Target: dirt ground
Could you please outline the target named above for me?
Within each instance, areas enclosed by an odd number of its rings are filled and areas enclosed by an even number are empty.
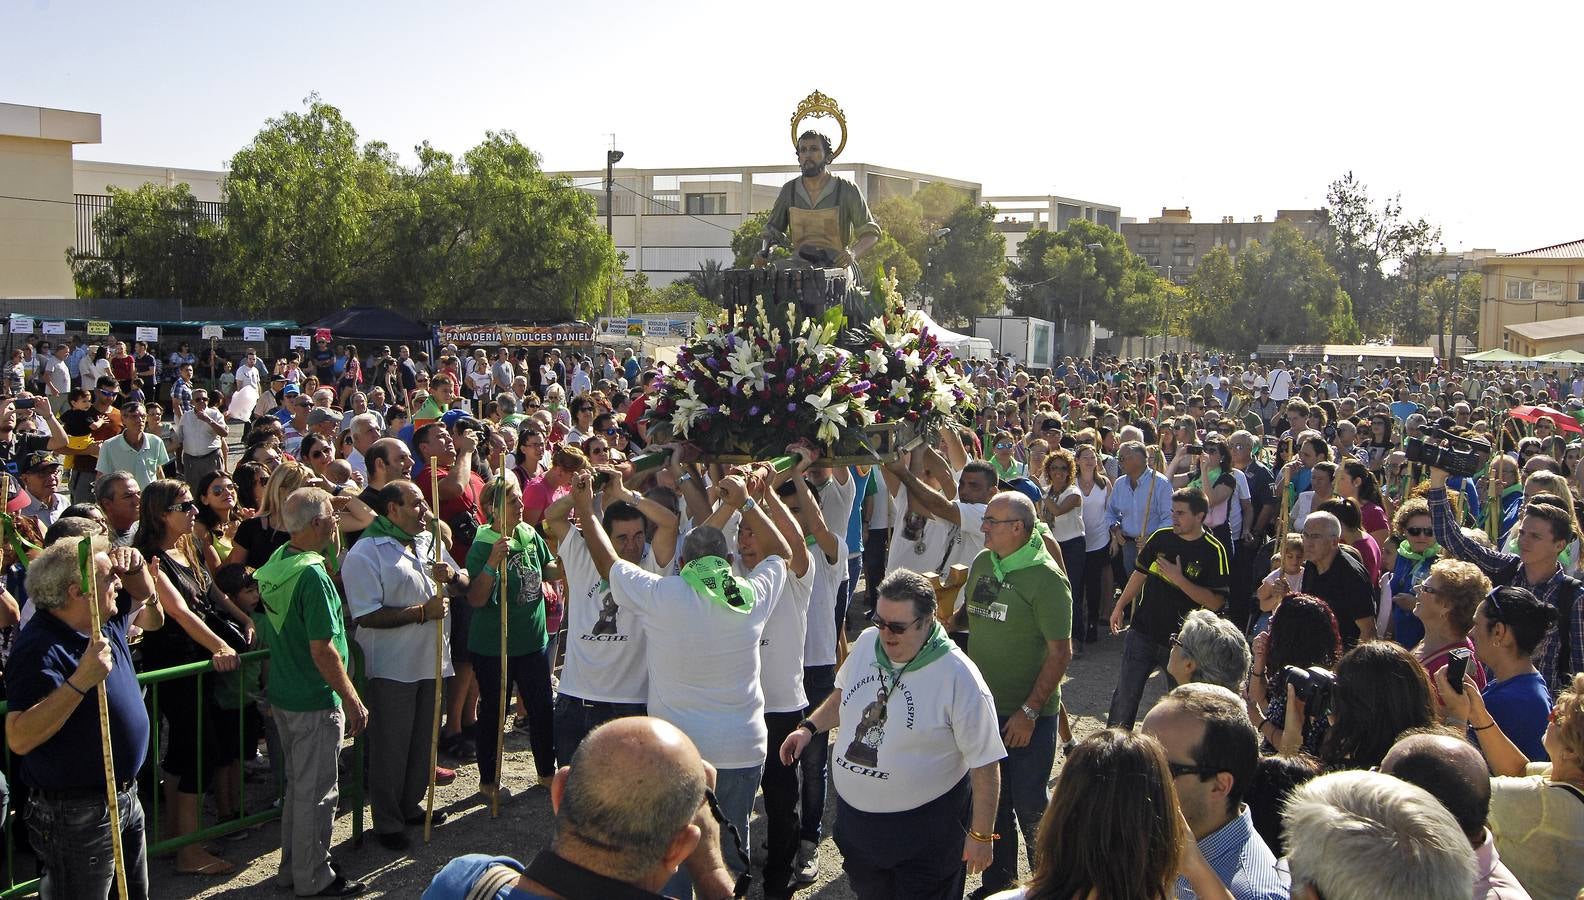
[[[421,828],[409,830],[414,846],[403,855],[383,849],[368,834],[360,847],[352,845],[352,818],[345,803],[335,822],[334,856],[347,876],[368,881],[370,897],[417,898],[448,859],[467,853],[509,855],[525,862],[547,845],[552,817],[546,788],[523,789],[534,773],[525,733],[508,732],[506,743],[506,783],[516,794],[502,805],[500,818],[493,819],[477,794],[477,765],[462,765],[455,783],[437,791],[437,807],[451,815],[448,821],[434,829],[432,842],[422,843]],[[240,867],[237,873],[223,880],[177,875],[170,857],[150,860],[151,895],[166,900],[287,896],[272,885],[279,863],[279,825],[271,822],[238,841],[215,841],[215,849]],[[1104,634],[1099,642],[1088,646],[1070,667],[1063,691],[1075,733],[1079,738],[1101,728],[1121,656],[1122,639]],[[800,891],[798,897],[841,900],[854,897],[841,870],[841,857],[828,837],[835,807],[834,796],[827,801],[825,839],[821,845],[821,876],[818,882]],[[1149,684],[1141,709],[1146,709],[1163,690],[1164,678],[1158,675]],[[750,827],[759,841],[759,809]],[[969,890],[979,885],[977,877],[969,877]],[[760,896],[757,884],[752,896]],[[1027,873],[1026,859],[1020,868]]]

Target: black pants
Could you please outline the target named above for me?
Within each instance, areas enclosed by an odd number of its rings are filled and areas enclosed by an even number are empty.
[[[779,751],[781,745],[805,714],[805,710],[787,712],[765,713],[764,717],[768,731],[768,750],[760,784],[764,799],[768,851],[763,870],[766,897],[786,896],[789,891],[793,863],[800,837],[798,763],[788,766],[782,764]]]
[[[972,790],[967,775],[962,780],[940,797],[914,809],[895,813],[867,813],[856,809],[839,798],[833,838],[843,857],[843,866],[858,900],[961,900],[967,871],[962,861],[963,839],[969,826]]]
[[[1084,572],[1083,594],[1085,599],[1084,608],[1084,635],[1086,640],[1092,640],[1089,634],[1096,633],[1102,612],[1107,619],[1111,610],[1111,596],[1101,597],[1105,573],[1112,567],[1112,561],[1109,544],[1097,550],[1087,551]],[[1079,633],[1078,622],[1075,616],[1073,631],[1075,638]]]
[[[884,578],[889,554],[890,529],[869,529],[865,540],[863,564],[867,598],[866,612],[872,612],[875,606],[878,586]]]
[[[542,649],[533,653],[508,657],[508,694],[513,686],[522,696],[529,718],[529,739],[537,774],[544,780],[555,773],[553,718],[549,662],[546,651]],[[502,737],[498,729],[501,698],[499,687],[501,673],[499,657],[474,653],[470,655],[479,687],[478,718],[474,729],[481,784],[499,784],[496,768],[497,743]]]

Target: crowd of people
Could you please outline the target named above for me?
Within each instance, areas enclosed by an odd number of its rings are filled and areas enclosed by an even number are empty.
[[[1069,359],[1036,373],[1003,359],[961,363],[976,388],[961,417],[891,461],[833,466],[802,441],[789,442],[792,465],[716,465],[654,438],[644,415],[666,367],[629,351],[360,348],[323,342],[270,363],[248,348],[231,361],[73,341],[14,353],[0,415],[7,513],[0,521],[0,640],[14,796],[48,897],[108,896],[116,876],[106,808],[115,796],[129,894],[148,896],[147,845],[234,819],[249,776],[281,785],[281,886],[300,896],[353,896],[368,889],[331,858],[343,743],[364,734],[374,838],[403,855],[428,816],[426,793],[476,765],[480,801],[492,807],[542,785],[555,805],[554,840],[529,862],[474,853],[443,866],[425,897],[733,896],[755,874],[767,898],[787,897],[821,879],[820,845],[831,841],[859,898],[961,898],[976,874],[975,898],[1573,897],[1584,883],[1584,611],[1578,601],[1584,452],[1584,381],[1524,370],[1335,366],[1188,354],[1151,359]],[[1117,662],[1107,709],[1070,709],[1063,699],[1103,643]],[[175,871],[223,879],[236,872],[219,843],[190,839],[173,852]],[[155,704],[132,674],[209,660],[212,677],[162,684]],[[526,735],[535,775],[517,778],[500,765],[505,723]],[[1475,440],[1473,475],[1421,448]],[[115,782],[106,787],[96,703],[107,697]],[[161,820],[145,828],[141,799],[159,791]],[[1075,734],[1078,714],[1104,715],[1104,729]],[[1145,707],[1157,672],[1168,690]]]

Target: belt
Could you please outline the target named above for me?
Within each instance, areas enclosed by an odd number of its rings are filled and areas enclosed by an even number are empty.
[[[53,803],[65,803],[90,800],[105,801],[106,793],[102,787],[92,788],[72,788],[57,790],[33,789],[30,795],[42,801]],[[136,792],[136,779],[130,779],[117,785],[117,795]]]
[[[220,448],[216,448],[206,453],[200,454],[183,453],[185,456],[192,459],[204,459],[219,453]]]
[[[561,694],[567,701],[586,709],[605,709],[614,707],[633,706],[644,706],[646,701],[632,701],[620,702],[587,700],[569,695]]]

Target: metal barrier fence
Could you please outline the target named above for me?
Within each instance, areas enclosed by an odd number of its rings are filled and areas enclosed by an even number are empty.
[[[281,808],[273,804],[248,814],[245,771],[238,781],[235,816],[184,835],[160,839],[162,794],[156,773],[159,762],[160,685],[184,679],[196,679],[195,690],[203,697],[205,677],[215,675],[212,661],[207,660],[138,674],[138,684],[147,689],[146,702],[150,710],[150,746],[144,769],[138,773],[140,795],[147,800],[145,822],[148,858],[280,818]],[[5,873],[0,886],[0,900],[35,895],[40,880],[35,877],[18,882],[15,870],[18,849],[16,835],[22,828],[21,810],[13,803],[14,822],[4,823]],[[364,767],[365,740],[361,734],[353,740],[350,783],[340,786],[352,810],[353,845],[361,844],[364,827]],[[203,727],[204,703],[197,706],[197,788],[202,816],[204,732]],[[352,654],[351,678],[361,694],[364,686],[362,654],[357,644],[349,641]],[[246,745],[246,715],[238,715],[238,766],[245,760]],[[242,667],[269,659],[268,648],[239,654]],[[250,702],[246,678],[238,677],[238,711],[244,711]],[[277,780],[270,795],[277,801],[283,798],[283,784]],[[3,749],[5,770],[12,771],[12,759],[8,744]],[[4,719],[9,705],[0,701],[0,720]],[[272,769],[285,764],[271,753]]]

